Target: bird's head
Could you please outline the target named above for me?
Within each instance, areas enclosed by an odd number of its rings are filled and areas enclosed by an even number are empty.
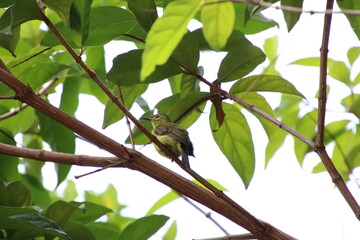
[[[153,126],[153,128],[155,128],[159,125],[167,122],[171,122],[170,118],[167,115],[163,114],[157,114],[155,115],[150,118],[146,117],[142,117],[141,119],[150,120]]]

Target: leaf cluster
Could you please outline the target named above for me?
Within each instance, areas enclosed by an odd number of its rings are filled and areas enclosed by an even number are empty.
[[[263,7],[239,2],[207,0],[127,0],[43,0],[40,8],[36,0],[8,0],[0,2],[0,58],[16,77],[44,98],[60,89],[61,93],[59,108],[71,116],[76,116],[80,94],[88,94],[97,98],[105,107],[102,127],[105,128],[123,119],[126,114],[102,91],[69,54],[60,38],[64,39],[96,74],[104,85],[130,110],[135,104],[141,108],[143,118],[158,113],[168,114],[173,121],[187,129],[198,120],[207,106],[210,110],[209,123],[214,140],[247,188],[253,178],[255,166],[255,155],[252,131],[243,104],[230,100],[239,99],[247,103],[246,109],[258,119],[268,138],[265,160],[267,164],[286,139],[287,134],[267,119],[278,119],[310,140],[314,140],[316,136],[317,109],[304,113],[300,113],[303,96],[289,80],[282,77],[275,68],[278,54],[277,37],[266,40],[262,49],[249,41],[246,35],[259,33],[280,25],[262,14]],[[102,194],[86,193],[84,202],[73,202],[74,198],[60,200],[43,187],[42,169],[44,164],[27,159],[1,154],[0,159],[0,238],[17,239],[37,237],[71,239],[144,239],[152,235],[167,222],[168,216],[152,215],[136,220],[123,217],[120,213],[122,206],[117,203],[116,190],[111,186]],[[23,148],[43,149],[46,142],[53,151],[73,154],[76,150],[75,133],[44,114],[13,99],[0,99],[0,142],[16,146],[15,136],[21,136]],[[333,160],[345,180],[360,163],[358,125],[347,119],[326,124],[324,144],[334,143]],[[360,54],[358,47],[348,50],[348,63],[328,59],[328,75],[348,87],[349,95],[341,100],[346,112],[359,119],[360,95],[353,92],[360,82],[360,74],[352,78],[351,71]],[[211,82],[203,77],[207,66],[199,66],[200,53],[206,52],[224,53],[215,78]],[[107,72],[105,45],[112,41],[126,41],[134,44],[134,49],[118,55],[113,59],[111,68]],[[158,101],[154,107],[150,106],[144,96],[151,84],[168,85],[172,92],[169,96]],[[294,148],[299,164],[303,163],[306,154],[314,150],[303,143],[303,139],[295,138]],[[136,126],[125,142],[141,145],[150,141]],[[56,164],[57,186],[66,180],[72,165]],[[290,32],[300,19],[301,13],[283,11],[285,21]],[[261,92],[281,93],[281,104],[273,109]],[[308,58],[292,62],[296,64],[319,67],[320,58]],[[337,1],[341,9],[360,9],[356,1]],[[355,34],[360,38],[358,16],[347,16]],[[15,92],[0,82],[0,97],[13,97]],[[282,0],[280,5],[302,8],[303,2]],[[176,223],[167,232],[168,239],[175,238]],[[201,27],[192,31],[188,25],[193,21],[201,22]],[[69,195],[78,195],[69,181],[66,191]],[[166,204],[178,196],[174,191],[164,198]],[[47,18],[59,32],[44,27]],[[314,168],[314,172],[325,171],[324,165],[320,163]],[[229,85],[229,91],[224,95],[221,88]],[[105,199],[110,196],[114,201],[108,206]],[[24,166],[24,173],[19,173],[18,165]],[[102,216],[107,216],[107,221],[98,221]],[[144,122],[149,131],[152,126]],[[259,70],[265,63],[269,66]],[[272,3],[279,1],[264,1]]]

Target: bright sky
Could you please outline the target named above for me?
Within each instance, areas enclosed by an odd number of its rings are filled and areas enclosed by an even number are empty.
[[[250,119],[256,154],[256,168],[254,178],[246,191],[241,180],[212,140],[211,132],[208,126],[209,107],[198,121],[188,129],[195,148],[196,159],[190,158],[192,168],[205,178],[216,180],[228,190],[226,193],[251,213],[260,219],[268,222],[283,231],[299,239],[333,239],[360,239],[359,223],[341,195],[332,183],[328,173],[311,174],[312,169],[319,161],[316,154],[307,155],[303,168],[299,166],[293,152],[293,140],[289,137],[271,161],[266,170],[264,170],[264,154],[267,138],[259,123],[250,114],[246,114]],[[319,56],[322,33],[323,14],[304,14],[291,33],[287,33],[285,24],[282,20],[281,11],[268,9],[267,15],[276,19],[280,25],[280,29],[275,28],[260,34],[248,37],[254,44],[262,48],[264,39],[278,34],[280,45],[280,56],[277,68],[284,78],[292,82],[300,92],[305,95],[311,106],[317,106],[315,95],[318,82],[318,69],[288,65],[292,61],[307,57]],[[110,169],[76,180],[72,177],[95,169],[93,168],[73,167],[69,177],[75,182],[79,192],[86,190],[104,191],[109,183],[116,185],[119,202],[128,206],[121,214],[132,217],[143,217],[153,204],[165,194],[169,192],[169,188],[139,173],[126,169]],[[210,238],[224,235],[216,226],[183,200],[179,199],[157,212],[171,217],[167,225],[151,239],[162,239],[163,233],[175,219],[178,224],[178,232],[177,239]],[[93,98],[88,96],[82,96],[77,117],[92,127],[98,129],[117,141],[123,143],[128,134],[125,123],[116,124],[103,131],[101,130],[103,111],[104,107]],[[333,16],[329,56],[334,59],[346,61],[346,52],[351,47],[359,45],[359,41],[352,32],[348,22],[341,14]],[[329,101],[331,110],[336,110],[327,115],[328,120],[338,119],[339,113],[342,109],[339,103],[342,98],[348,94],[347,89],[333,80],[329,80],[332,85]],[[202,54],[200,65],[205,66],[205,77],[212,81],[216,78],[217,67],[221,60],[218,54]],[[144,96],[151,108],[162,98],[172,94],[166,83],[159,86],[151,86]],[[178,166],[157,154],[151,145],[139,150],[144,154],[176,172],[188,177]],[[111,67],[111,61],[114,56],[133,48],[132,44],[116,42],[109,46],[110,51],[106,55]],[[85,142],[78,141],[77,153],[104,156],[108,154]],[[215,213],[211,214],[228,231],[232,234],[246,233],[246,231]],[[305,10],[323,10],[326,1],[305,1]],[[347,184],[360,203],[360,191],[353,181]],[[269,101],[275,107],[279,100],[278,95],[271,95]],[[136,117],[141,117],[141,111],[136,105],[131,111]],[[55,186],[55,180],[52,174],[48,182],[49,190]],[[158,99],[154,99],[150,94],[156,88],[160,88],[164,91],[157,91]],[[47,163],[46,173],[53,171],[53,167]],[[198,204],[207,213],[208,209]],[[342,114],[339,118],[348,117]],[[202,90],[208,90],[204,85]]]

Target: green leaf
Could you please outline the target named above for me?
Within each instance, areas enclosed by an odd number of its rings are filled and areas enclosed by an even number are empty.
[[[21,0],[15,0],[13,8],[11,9],[13,17],[12,20],[12,26],[13,28],[17,26],[22,25],[21,24],[31,20],[42,20],[39,8],[35,0],[25,0],[27,1]]]
[[[263,74],[275,75],[279,75],[280,77],[280,74],[275,68],[277,62],[278,56],[278,44],[279,46],[278,37],[276,36],[273,37],[265,39],[265,41],[263,47],[267,57],[270,62],[270,64],[263,70]]]
[[[142,57],[142,67],[140,75],[141,81],[144,81],[150,74],[154,72],[156,66],[161,65],[167,62],[171,54],[187,31],[186,27],[191,19],[195,16],[196,12],[199,10],[203,0],[178,0],[180,1],[175,1],[168,4],[164,11],[163,16],[157,19],[151,28],[147,36],[144,53]]]
[[[82,82],[80,78],[70,77],[65,80],[63,84],[63,90],[61,96],[61,98],[60,109],[68,114],[75,117],[75,113],[78,107],[79,102],[79,98],[80,88]]]
[[[147,77],[145,81],[140,81],[141,61],[141,57],[143,53],[143,50],[135,50],[119,55],[113,60],[113,65],[106,77],[111,81],[120,86],[130,86],[141,83],[153,83],[158,82],[164,79],[178,74],[182,72],[181,68],[170,58],[168,62],[161,66],[158,66],[155,71],[151,75]]]
[[[360,145],[360,140],[359,127],[355,133],[351,130],[348,130],[336,138],[336,144],[334,148],[333,153],[331,158],[336,168],[342,175],[346,182],[349,178],[349,176],[352,172],[352,167],[356,167],[356,163],[357,159],[356,149],[358,149]],[[353,156],[353,159],[348,158]]]
[[[13,5],[14,1],[15,0],[4,0],[0,2],[0,8],[10,7],[8,6]]]
[[[46,7],[54,11],[61,19],[64,23],[65,25],[69,25],[70,23],[70,11],[73,1],[74,0],[64,0],[60,1],[56,0],[44,0],[42,1]]]
[[[265,39],[264,47],[264,51],[265,51],[267,57],[272,64],[277,60],[279,44],[279,40],[278,36],[276,36],[269,38]]]
[[[166,194],[157,201],[149,210],[146,214],[147,216],[152,214],[156,211],[162,207],[175,200],[179,198],[180,196],[178,193],[172,190],[170,192]],[[216,181],[215,180],[207,179],[205,180],[210,183],[218,189],[222,191],[226,191],[227,189],[225,188]],[[194,183],[204,188],[206,188],[206,187],[196,180],[193,180]]]
[[[73,38],[77,44],[81,46],[87,39],[89,35],[90,17],[90,12],[92,1],[93,0],[73,0],[73,2],[70,11],[70,26],[72,30],[74,30]]]
[[[58,226],[52,221],[47,218],[35,213],[28,213],[26,214],[14,215],[9,217],[10,219],[15,220],[16,220],[16,225],[17,225],[23,229],[28,228],[35,228],[40,230],[41,235],[47,234],[48,235],[55,236],[66,239],[71,240],[71,238]]]
[[[348,120],[342,120],[338,121],[335,121],[330,123],[325,126],[324,139],[324,144],[326,145],[330,143],[331,142],[336,141],[337,138],[342,134],[346,132],[346,127],[350,121]]]
[[[274,134],[271,141],[268,142],[265,153],[265,166],[267,166],[270,161],[279,148],[283,145],[285,138],[287,135],[287,133],[286,132],[281,130],[277,130]]]
[[[185,74],[177,74],[179,75],[172,76],[168,78],[169,86],[170,84],[171,92],[174,94],[179,94],[181,90],[181,88],[182,76]]]
[[[162,207],[175,200],[181,197],[180,196],[177,192],[175,192],[173,190],[166,194],[162,197],[150,208],[146,214],[147,216],[151,215],[156,211]]]
[[[86,63],[89,68],[96,72],[97,76],[103,81],[105,81],[106,77],[105,55],[105,53],[104,46],[98,46],[96,47],[88,47],[86,50]],[[92,78],[91,81],[93,81]]]
[[[345,107],[348,112],[352,113],[359,118],[360,118],[360,107],[359,109],[360,103],[360,94],[353,94],[351,95],[350,95],[341,100],[342,105]]]
[[[0,165],[0,175],[5,176],[5,180],[9,182],[12,181],[18,180],[19,175],[18,166],[19,162],[19,158],[17,157],[6,155],[0,154],[0,160],[1,158]],[[0,142],[5,144],[14,145],[15,147],[16,143],[13,136],[11,132],[10,132],[6,129],[2,127],[0,129]]]
[[[312,140],[315,135],[315,130],[317,122],[317,111],[314,110],[306,114],[302,117],[298,121],[296,126],[295,129],[296,130],[303,135],[308,138]],[[294,146],[295,154],[300,165],[302,165],[306,154],[311,151],[310,147],[303,142],[297,138],[294,138]]]
[[[52,119],[37,110],[36,113],[39,119],[40,129],[40,135],[42,136],[43,140],[47,142],[50,146],[53,151],[63,152],[68,153],[75,153],[75,134],[70,130],[64,126]],[[56,164],[56,170],[58,175],[58,179],[57,186],[65,179],[69,171],[70,171],[71,165]]]
[[[11,8],[10,8],[5,11],[5,12],[0,18],[0,46],[5,49],[9,51],[14,57],[15,55],[15,50],[17,45],[20,38],[20,26],[12,27],[12,13]]]
[[[253,45],[250,41],[246,39],[245,35],[241,32],[236,30],[234,30],[228,39],[228,40],[225,46],[222,50],[225,51],[232,51],[233,49],[244,48],[255,51],[259,49]],[[198,43],[200,50],[212,50],[205,38],[203,34],[203,29],[201,28],[189,33],[194,36]]]
[[[129,9],[133,12],[136,17],[137,20],[143,29],[148,32],[150,29],[152,25],[158,17],[156,7],[154,0],[127,0]]]
[[[238,94],[240,98],[244,100],[246,102],[262,110],[275,118],[274,113],[271,107],[268,103],[264,97],[259,94],[253,92],[249,92],[244,95]],[[269,141],[272,141],[274,135],[278,129],[278,127],[277,126],[266,119],[257,114],[252,112],[253,111],[248,111],[251,113],[256,117],[257,117],[260,122],[262,125],[268,137]]]
[[[172,105],[172,106],[169,112],[166,112],[169,117],[174,121],[175,121],[181,126],[184,128],[188,128],[189,127],[200,117],[201,113],[204,108],[207,101],[210,94],[211,93],[203,92],[194,92],[194,93],[186,97],[179,100],[176,104]],[[186,114],[184,117],[183,114],[190,110],[188,109],[192,110],[187,114],[191,113],[196,114],[192,117],[192,121],[186,121],[189,120]],[[183,119],[180,119],[180,121],[177,121],[180,116],[183,116]],[[193,107],[197,106],[197,108]],[[195,110],[198,109],[197,111]]]
[[[89,229],[83,224],[76,221],[70,220],[69,220],[68,224],[64,227],[64,231],[70,236],[72,240],[81,240],[85,239],[90,240],[96,240],[95,237]]]
[[[255,159],[254,146],[252,140],[251,132],[246,120],[242,113],[234,106],[223,102],[223,108],[226,114],[224,121],[221,127],[218,127],[218,123],[216,119],[214,106],[211,108],[210,119],[210,125],[213,135],[215,141],[235,170],[241,178],[246,188],[247,188],[253,176],[255,165]]]
[[[248,44],[243,46],[239,46],[230,50],[221,63],[218,74],[218,80],[221,82],[226,82],[238,79],[248,74],[253,71],[256,67],[264,61],[266,57],[260,48],[258,48],[251,44]]]
[[[298,21],[301,15],[301,13],[297,13],[288,11],[283,11],[284,18],[286,22],[289,33]],[[281,6],[286,6],[298,8],[302,9],[303,1],[304,0],[281,0]]]
[[[169,217],[162,215],[150,215],[152,216],[148,216],[138,219],[131,223],[123,230],[118,238],[118,240],[140,240],[147,239],[157,232],[167,221]]]
[[[143,111],[145,111],[145,112],[150,110],[150,108],[146,100],[140,96],[136,99],[136,102]]]
[[[85,200],[94,203],[98,204],[113,210],[115,211],[119,211],[125,206],[118,204],[117,193],[116,188],[111,184],[109,184],[106,190],[102,193],[101,194],[88,191],[85,192]]]
[[[196,40],[192,34],[190,33],[186,33],[178,45],[173,52],[171,56],[171,59],[179,65],[183,67],[187,71],[192,71],[196,72],[198,69],[197,70],[197,66],[199,59],[199,47]]]
[[[358,58],[360,54],[360,47],[353,47],[349,49],[347,53],[348,60],[350,64],[350,65],[354,65],[353,64]]]
[[[66,187],[63,192],[63,197],[61,198],[65,201],[71,201],[75,199],[78,195],[76,188],[76,186],[74,182],[70,180],[67,180],[66,183]]]
[[[19,75],[19,79],[25,84],[29,85],[32,89],[37,89],[41,87],[42,87],[42,85],[48,81],[61,75],[64,71],[65,70],[69,68],[69,66],[62,64],[54,63],[51,62],[47,63],[41,63],[35,64],[28,69],[24,71]]]
[[[77,211],[72,215],[71,219],[81,223],[86,224],[92,222],[93,222],[102,216],[108,213],[112,212],[112,210],[108,208],[98,204],[85,201],[87,202],[71,202],[71,204],[76,206],[82,211]]]
[[[72,47],[77,48],[81,46],[92,46],[103,45],[108,42],[114,39],[119,37],[133,28],[136,24],[134,16],[129,12],[121,8],[110,6],[104,6],[100,7],[95,7],[91,9],[89,22],[90,26],[89,25],[87,40],[83,39],[83,43],[79,42],[79,35],[76,39],[75,33],[69,28],[65,26],[62,22],[55,24],[56,28]],[[60,44],[59,40],[55,36],[51,31],[48,31],[43,38],[41,44],[47,46],[55,46]]]
[[[0,205],[3,206],[16,207],[31,206],[32,202],[32,197],[30,192],[20,181],[17,181],[9,183],[4,182],[0,182]]]
[[[86,225],[88,229],[92,232],[96,239],[107,240],[112,240],[116,239],[119,235],[120,231],[118,226],[117,225],[106,222],[92,222]]]
[[[69,220],[76,211],[79,211],[79,207],[73,204],[71,204],[61,200],[59,200],[50,205],[46,211],[45,216],[55,222],[58,226],[63,227],[64,227]]]
[[[329,64],[328,68],[329,70],[328,74],[333,78],[340,81],[348,86],[350,83],[351,82],[350,77],[350,70],[343,61],[332,61],[331,64]]]
[[[88,39],[85,41],[84,46],[92,46],[103,45],[108,42],[122,35],[132,29],[136,24],[135,18],[130,12],[118,7],[110,6],[104,6],[100,7],[95,7],[91,9],[90,18],[90,26]]]
[[[235,94],[242,92],[254,92],[261,91],[274,92],[285,93],[295,95],[300,97],[305,98],[290,82],[286,80],[279,76],[273,75],[256,75],[241,79],[234,84],[231,88],[229,92]]]
[[[163,240],[175,240],[177,232],[177,226],[176,221],[173,221],[173,222],[169,228],[166,232],[164,236],[163,235]]]
[[[190,95],[195,92],[200,92],[200,86],[199,84],[200,82],[195,76],[187,74],[182,74],[181,82],[180,88],[180,92],[181,98],[183,98]]]
[[[273,20],[265,17],[264,15],[259,12],[254,15],[249,19],[245,19],[247,14],[248,10],[245,3],[236,2],[238,3],[234,4],[235,10],[235,17],[236,15],[235,21],[234,28],[244,33],[245,34],[253,34],[261,32],[268,29],[272,27],[278,26],[278,23],[277,23]]]
[[[203,26],[203,33],[207,41],[212,49],[219,51],[225,46],[228,39],[233,30],[235,19],[235,10],[232,2],[219,2],[216,0],[205,0],[205,5],[203,5],[201,12],[201,19]]]
[[[346,9],[355,10],[360,10],[360,2],[356,0],[345,0],[347,1],[341,0],[337,0],[336,2],[341,10],[348,10]],[[346,13],[345,17],[346,16],[350,24],[352,29],[360,41],[360,17],[356,15],[347,15]]]
[[[127,109],[131,109],[132,106],[138,97],[142,95],[147,89],[148,86],[144,84],[139,84],[128,87],[121,87],[122,100],[123,98],[124,100],[124,105]],[[110,100],[108,100],[108,101],[105,108],[102,128],[104,129],[114,123],[120,120],[124,117],[124,113],[120,110],[118,106]],[[119,87],[115,87],[114,95],[115,94],[120,99]]]
[[[20,179],[24,186],[31,192],[33,204],[42,208],[45,209],[51,204],[51,199],[49,195],[49,190],[45,189],[41,181],[40,181],[36,178],[34,176],[25,174],[27,175],[22,175],[21,174]]]
[[[301,65],[306,66],[310,66],[319,67],[320,65],[320,58],[318,57],[308,57],[310,58],[299,59],[295,61],[290,63],[291,64]]]

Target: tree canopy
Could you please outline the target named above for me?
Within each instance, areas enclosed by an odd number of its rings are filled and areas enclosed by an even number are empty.
[[[327,58],[334,0],[324,1],[324,12],[304,11],[303,0],[260,1],[246,0],[221,1],[209,0],[4,0],[0,4],[0,239],[95,239],[110,240],[149,239],[169,220],[169,216],[155,214],[158,209],[180,197],[193,200],[222,215],[249,232],[238,238],[275,239],[295,239],[276,227],[257,218],[223,192],[225,188],[213,180],[206,180],[195,171],[186,167],[152,135],[150,123],[138,119],[160,113],[167,114],[172,120],[184,128],[188,128],[198,121],[207,106],[210,110],[208,117],[212,138],[247,189],[253,178],[256,161],[265,161],[255,157],[255,144],[248,114],[252,114],[259,122],[267,136],[265,162],[266,166],[289,135],[294,139],[293,150],[300,165],[309,153],[316,153],[321,161],[313,170],[314,173],[327,172],[356,217],[360,220],[360,207],[346,184],[360,164],[360,137],[359,133],[360,95],[357,91],[360,83],[360,73],[353,73],[360,54],[360,47],[350,47],[347,52],[348,62]],[[262,12],[269,8],[279,8],[282,12],[289,33],[300,20],[302,14],[324,14],[324,28],[319,57],[310,57],[297,60],[290,64],[320,68],[319,81],[308,87],[317,88],[318,106],[309,111],[302,107],[307,100],[291,81],[275,69],[279,53],[276,38],[267,39],[262,49],[250,41],[248,36],[264,32],[279,25],[276,21],[265,16]],[[74,201],[77,196],[74,183],[66,180],[73,165],[98,167],[102,169],[123,167],[138,171],[170,187],[172,191],[161,199],[141,218],[136,219],[123,216],[121,210],[125,207],[118,202],[116,188],[110,184],[104,193],[85,192],[83,201]],[[102,129],[122,120],[129,125],[126,142],[119,143],[77,119],[76,114],[82,93],[93,96],[104,106]],[[326,118],[329,89],[328,77],[336,80],[350,90],[348,96],[340,100],[344,111],[357,121],[346,119],[328,122]],[[134,146],[144,145],[152,141],[196,181],[190,181],[137,151]],[[347,19],[355,35],[360,39],[360,3],[355,0],[338,1],[337,4]],[[204,77],[204,67],[199,64],[200,55],[205,52],[224,53],[214,80]],[[43,169],[45,162],[55,162],[57,185],[68,183],[63,193],[46,189],[44,183]],[[124,41],[133,43],[134,49],[114,57],[110,71],[106,67],[106,43]],[[112,157],[75,154],[77,147],[76,138],[81,138],[110,153]],[[158,93],[148,87],[157,84],[168,84],[172,94],[151,107],[145,97],[146,92],[156,99]],[[282,98],[276,108],[272,107],[263,92],[277,93]],[[176,239],[176,222],[167,231],[163,239]],[[61,93],[59,107],[48,99],[60,89]],[[132,110],[135,105],[141,109],[141,115],[134,115]],[[196,30],[188,27],[194,22],[200,26]],[[254,73],[261,65],[263,69]],[[324,147],[333,146],[330,151]]]

